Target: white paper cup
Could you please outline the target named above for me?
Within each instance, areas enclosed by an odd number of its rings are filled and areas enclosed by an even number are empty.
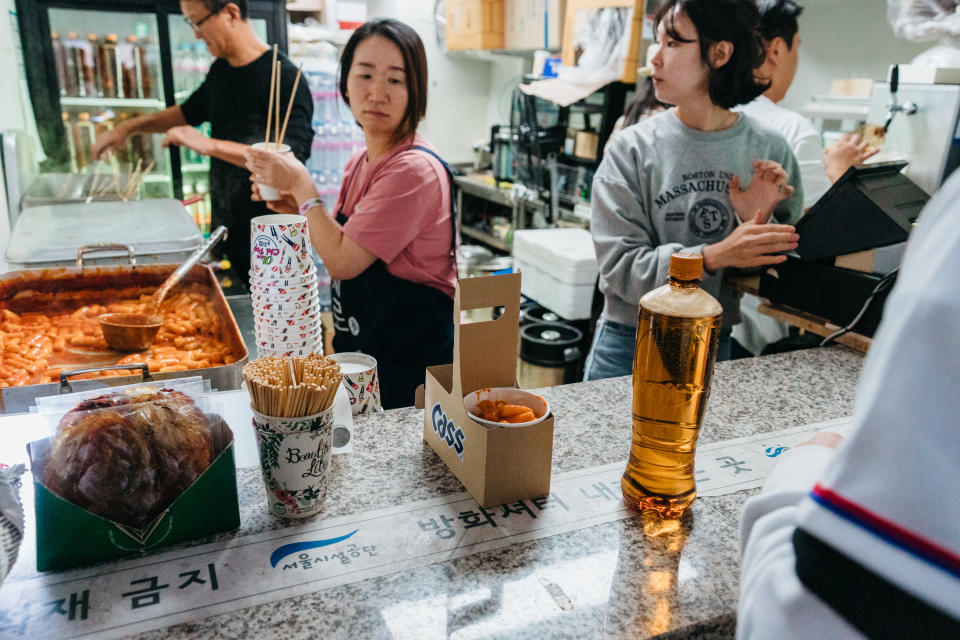
[[[271,336],[281,336],[289,334],[297,334],[306,333],[319,336],[322,329],[319,321],[310,321],[307,324],[275,327],[265,324],[255,325],[255,331],[258,335]]]
[[[292,276],[268,275],[259,275],[252,270],[249,273],[249,279],[251,286],[266,287],[290,287],[310,285],[316,283],[316,271],[315,267],[302,275]]]
[[[257,277],[274,278],[284,278],[304,276],[309,273],[315,273],[306,219],[304,216],[289,214],[275,214],[255,217],[251,221],[251,273]]]
[[[279,348],[269,349],[271,348],[258,349],[258,356],[273,355],[283,357],[304,357],[316,353],[322,354],[322,345],[318,343],[311,346],[305,346],[297,348],[289,348],[285,349]]]
[[[382,410],[379,379],[377,372],[377,362],[372,356],[358,352],[333,353],[330,358],[339,363],[343,377],[342,383],[350,398],[352,414],[356,415],[378,411]]]
[[[268,320],[277,320],[281,322],[292,319],[295,323],[302,319],[317,319],[319,316],[319,304],[315,299],[312,304],[304,308],[287,310],[269,309],[260,309],[255,304],[253,310],[254,312],[255,322],[261,319]]]
[[[288,314],[279,314],[275,317],[259,315],[254,315],[254,324],[255,328],[260,326],[273,327],[294,327],[309,322],[319,322],[319,312],[312,314],[307,314],[300,316],[292,316]]]
[[[258,347],[274,349],[285,348],[299,348],[305,345],[315,345],[319,343],[319,337],[316,333],[310,332],[276,335],[257,332],[256,336]]]
[[[300,418],[282,418],[268,417],[253,410],[253,420],[269,511],[275,515],[286,518],[303,518],[312,516],[321,511],[331,471],[332,436],[334,421],[334,409],[333,405],[322,413]]]
[[[291,151],[290,145],[282,144],[278,146],[274,143],[269,143],[259,142],[252,145],[253,149],[268,151],[279,154],[289,154]],[[280,199],[280,194],[279,190],[271,186],[263,184],[258,179],[257,184],[262,199],[269,201],[276,201]]]
[[[292,324],[284,324],[279,326],[275,326],[265,323],[255,324],[253,328],[258,332],[276,335],[281,335],[287,333],[305,333],[311,331],[321,332],[320,321],[307,319],[303,322],[296,322]]]
[[[313,292],[303,299],[286,299],[256,298],[252,299],[253,307],[257,310],[264,312],[274,311],[279,312],[292,312],[307,309],[318,304],[319,298],[317,292]]]
[[[287,287],[277,286],[263,286],[251,284],[250,291],[251,297],[262,298],[293,299],[301,299],[307,295],[314,292],[318,292],[318,285],[315,281],[299,286],[291,286]]]
[[[549,405],[542,397],[524,390],[511,387],[497,387],[480,389],[466,394],[463,399],[465,408],[470,418],[487,427],[523,427],[536,424],[544,420],[550,413]],[[502,401],[508,404],[525,406],[530,408],[536,417],[534,420],[521,423],[505,423],[487,420],[480,417],[479,403],[484,400],[488,400],[493,402]]]
[[[307,348],[313,348],[321,344],[318,336],[309,336],[301,337],[297,333],[290,339],[276,339],[272,336],[266,336],[258,333],[256,342],[259,349],[265,349],[273,351],[284,351],[301,350]]]

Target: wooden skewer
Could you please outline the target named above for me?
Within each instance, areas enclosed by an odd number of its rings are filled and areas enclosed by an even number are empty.
[[[281,75],[281,63],[277,62],[275,65],[275,72],[277,76],[277,80],[275,90],[275,95],[277,114],[274,120],[274,149],[277,149],[277,142],[279,139],[279,125],[280,115],[279,115],[282,78]]]
[[[131,194],[131,191],[135,191],[136,185],[137,175],[140,173],[142,164],[142,158],[139,158],[137,162],[136,168],[129,178],[125,193],[129,198]]]
[[[61,186],[58,192],[57,197],[58,199],[62,199],[64,197],[73,178],[73,174],[67,174],[67,178]]]
[[[302,72],[302,62],[296,76],[292,91],[289,98],[286,112],[282,128],[278,140],[277,145],[278,149],[283,143],[283,141],[289,120],[296,93]]]
[[[269,148],[269,142],[273,111],[276,76],[277,46],[275,43],[273,46],[273,54],[271,68],[271,78],[268,103],[268,116],[266,125],[265,138],[264,142],[265,148]]]

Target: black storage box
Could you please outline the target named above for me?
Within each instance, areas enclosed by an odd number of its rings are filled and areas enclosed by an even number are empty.
[[[790,257],[786,262],[768,267],[761,274],[759,296],[771,302],[788,306],[823,318],[843,328],[853,320],[875,288],[884,276],[836,267],[832,265],[832,260],[824,261],[800,260]],[[873,298],[865,314],[851,330],[865,336],[872,336],[880,322],[884,303],[891,287],[887,286]]]

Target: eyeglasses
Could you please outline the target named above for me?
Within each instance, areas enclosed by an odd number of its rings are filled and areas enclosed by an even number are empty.
[[[185,23],[189,26],[196,32],[200,30],[203,24],[207,21],[212,17],[221,11],[226,6],[224,5],[212,11],[195,23],[185,16],[184,18]]]

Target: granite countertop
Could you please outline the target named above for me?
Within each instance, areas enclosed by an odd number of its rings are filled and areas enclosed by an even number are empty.
[[[326,638],[637,638],[655,636],[664,638],[733,637],[738,578],[738,520],[743,503],[756,489],[715,497],[699,497],[678,527],[656,530],[656,521],[636,516],[345,585],[141,634],[137,638],[321,637]],[[850,415],[863,355],[837,346],[717,364],[701,445]],[[464,488],[422,439],[422,412],[409,408],[356,418],[354,453],[334,457],[332,479],[320,519],[348,515],[460,492]],[[626,377],[543,389],[556,417],[552,471],[556,474],[625,460],[631,439],[630,378]],[[291,524],[267,514],[259,468],[238,469],[241,513],[241,531],[210,538],[203,542],[283,528]]]

